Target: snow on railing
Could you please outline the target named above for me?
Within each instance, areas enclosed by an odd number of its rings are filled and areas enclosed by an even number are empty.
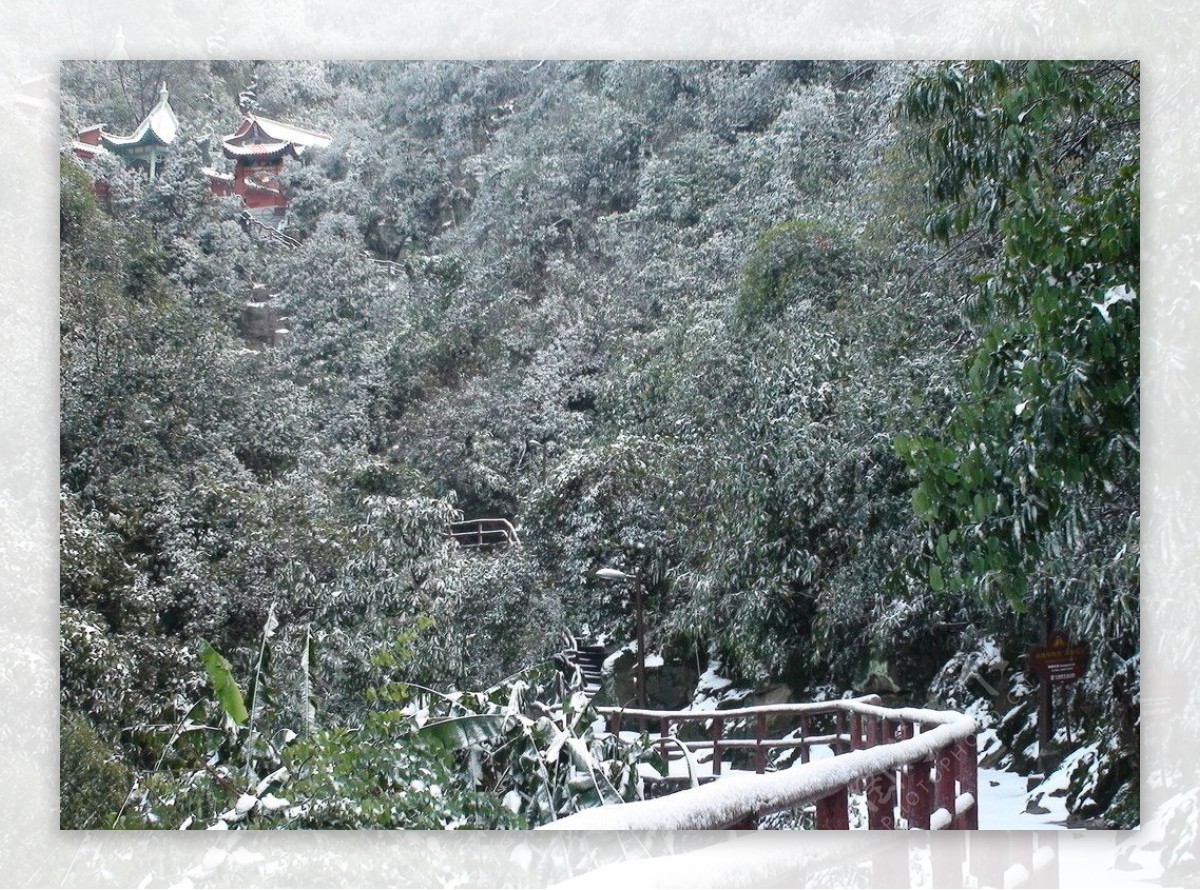
[[[404,265],[394,261],[381,258],[374,256],[369,250],[362,250],[362,257],[377,267],[386,270],[391,276],[406,272]]]
[[[449,523],[448,535],[463,548],[476,549],[504,546],[520,545],[520,539],[510,521],[503,518],[482,518],[478,519],[462,520]]]
[[[269,238],[292,250],[300,246],[300,242],[264,222],[247,209],[242,211],[242,219],[248,228],[263,233]]]
[[[845,701],[877,704],[879,697],[871,695],[844,701],[781,704],[719,710],[655,711],[616,707],[601,707],[596,710],[608,719],[608,730],[619,735],[624,718],[630,718],[641,724],[648,720],[658,727],[660,753],[665,762],[678,754],[676,748],[681,746],[693,751],[712,749],[712,774],[721,775],[724,752],[752,748],[755,752],[755,772],[766,772],[766,754],[771,749],[795,749],[801,761],[807,763],[815,746],[829,746],[836,754],[851,750],[850,721]],[[796,717],[799,729],[785,737],[767,738],[767,720]],[[705,723],[708,740],[684,740],[673,736],[672,726]],[[726,727],[754,719],[755,736],[752,740],[726,736]],[[819,722],[825,722],[833,732],[815,734],[812,727]]]
[[[759,817],[815,803],[818,829],[849,829],[849,793],[852,788],[865,790],[869,829],[893,829],[903,823],[912,829],[978,828],[978,800],[975,720],[957,712],[909,708],[881,708],[877,696],[820,703],[777,705],[706,712],[663,712],[607,708],[611,729],[619,727],[621,717],[658,720],[665,733],[670,723],[686,720],[712,720],[712,740],[703,744],[713,747],[714,774],[719,774],[721,748],[756,746],[756,766],[762,765],[764,750],[779,747],[807,747],[820,742],[832,745],[836,756],[807,762],[771,773],[740,773],[656,799],[590,809],[540,827],[547,830],[705,830],[753,825]],[[831,736],[806,737],[802,729],[799,739],[764,739],[763,733],[767,716],[798,716],[802,719],[831,714],[837,718],[838,731]],[[723,721],[753,717],[758,735],[754,740],[721,739]]]

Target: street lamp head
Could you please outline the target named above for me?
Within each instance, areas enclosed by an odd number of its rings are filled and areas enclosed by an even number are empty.
[[[617,569],[605,567],[596,571],[596,576],[602,579],[611,581],[630,580],[634,580],[636,576],[628,574]]]

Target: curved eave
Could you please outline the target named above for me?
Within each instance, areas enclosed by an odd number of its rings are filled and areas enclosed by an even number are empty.
[[[165,140],[151,129],[144,132],[127,137],[120,137],[102,134],[102,144],[108,148],[114,150],[128,149],[144,147],[165,147],[169,145],[169,141]]]
[[[324,148],[333,141],[330,134],[252,114],[235,135],[245,135],[251,128],[255,128],[268,139],[293,143],[299,149],[306,147]]]
[[[91,158],[109,153],[103,145],[74,140],[71,145],[72,150],[78,155],[82,155]]]
[[[167,103],[165,93],[156,106],[129,136],[116,136],[101,132],[101,140],[111,148],[166,147],[173,142],[178,131],[178,119]]]
[[[263,143],[244,145],[233,145],[226,141],[223,145],[224,154],[231,159],[247,158],[270,159],[281,159],[287,153],[294,153],[289,143],[283,142]]]

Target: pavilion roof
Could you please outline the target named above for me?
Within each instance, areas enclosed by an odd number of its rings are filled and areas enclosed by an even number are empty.
[[[299,157],[310,147],[325,147],[333,140],[329,134],[285,123],[253,114],[247,114],[238,129],[223,140],[223,148],[226,156],[234,159],[250,157],[259,158],[276,158],[288,154]]]
[[[127,136],[115,136],[104,131],[101,136],[103,143],[108,147],[117,150],[155,144],[166,146],[173,142],[178,130],[178,120],[169,103],[169,95],[164,82],[160,89],[159,98],[156,104],[133,132]]]

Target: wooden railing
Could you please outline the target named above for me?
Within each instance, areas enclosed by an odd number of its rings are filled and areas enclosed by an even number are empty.
[[[846,710],[832,703],[809,703],[764,706],[714,711],[642,711],[634,708],[602,707],[596,709],[608,719],[608,731],[614,734],[645,722],[658,733],[659,753],[666,762],[684,757],[679,747],[685,747],[692,752],[711,750],[712,775],[721,775],[725,757],[749,750],[753,751],[755,773],[766,772],[768,751],[794,748],[801,762],[809,762],[814,746],[829,746],[836,755],[852,749]],[[772,738],[767,729],[789,722],[797,726],[794,732]],[[733,735],[737,730],[753,725],[753,736]],[[702,738],[687,738],[689,727],[695,727]],[[859,701],[877,704],[878,698],[873,696]]]
[[[293,249],[300,246],[299,241],[264,223],[253,214],[248,208],[241,212],[241,217],[247,230],[256,231],[265,235],[272,240],[289,249]]]
[[[390,275],[396,275],[406,272],[405,268],[403,264],[374,256],[369,250],[362,250],[362,255],[367,261],[373,264],[378,268],[382,269]]]
[[[520,539],[509,520],[502,518],[485,518],[481,519],[462,520],[450,523],[448,534],[463,548],[478,549],[500,546],[520,545]]]
[[[739,751],[752,751],[755,773],[743,772],[656,799],[587,810],[549,824],[543,829],[628,829],[651,830],[710,829],[753,826],[760,817],[781,811],[814,805],[817,829],[849,829],[850,792],[864,793],[868,828],[975,829],[979,826],[975,720],[957,712],[882,707],[877,696],[817,703],[776,705],[705,712],[683,711],[664,712],[621,708],[598,709],[608,717],[610,731],[619,732],[624,719],[649,720],[658,728],[660,751],[669,762],[669,748],[683,746],[694,752],[710,749],[713,775],[721,776],[723,758]],[[798,749],[801,764],[767,773],[767,758],[770,750]],[[695,722],[707,723],[708,739],[684,740],[672,728]],[[771,737],[766,730],[783,719],[799,722],[796,731]],[[729,737],[724,730],[731,725],[754,725],[754,737]],[[834,756],[813,759],[812,753],[816,745],[830,746]]]

